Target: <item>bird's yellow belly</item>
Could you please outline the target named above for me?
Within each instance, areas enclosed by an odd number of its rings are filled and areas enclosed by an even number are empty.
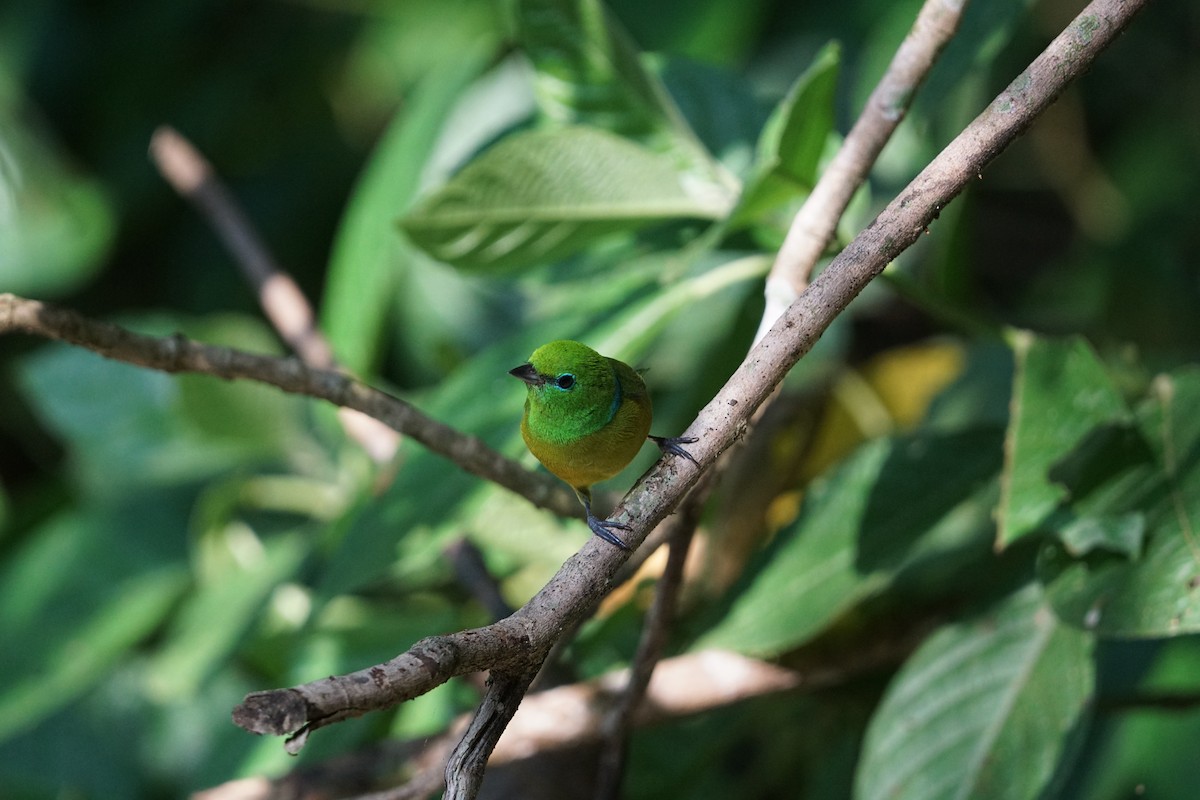
[[[575,488],[583,488],[613,477],[632,461],[646,440],[650,425],[649,415],[626,413],[623,408],[609,425],[597,432],[566,442],[561,442],[533,435],[526,424],[522,424],[522,435],[529,449],[549,471]],[[636,417],[645,416],[644,422]]]

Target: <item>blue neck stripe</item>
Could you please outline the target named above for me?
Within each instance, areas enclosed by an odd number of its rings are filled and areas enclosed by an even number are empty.
[[[623,399],[623,392],[620,378],[615,368],[610,361],[614,382],[614,390],[613,397],[605,424],[612,421],[618,411]]]

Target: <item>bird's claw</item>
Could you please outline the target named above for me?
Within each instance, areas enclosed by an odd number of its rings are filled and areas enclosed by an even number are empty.
[[[589,513],[587,520],[587,524],[594,534],[598,536],[602,539],[624,550],[631,550],[631,548],[614,533],[612,529],[631,530],[630,526],[612,521],[599,519]]]
[[[698,467],[699,465],[696,459],[681,445],[694,443],[699,440],[695,437],[670,437],[648,436],[659,448],[662,453],[669,454],[685,458],[690,461]]]

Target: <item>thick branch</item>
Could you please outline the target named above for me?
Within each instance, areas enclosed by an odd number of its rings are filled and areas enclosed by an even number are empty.
[[[579,516],[578,500],[558,482],[543,474],[532,472],[498,453],[474,436],[466,435],[427,416],[404,401],[359,382],[338,371],[307,366],[296,359],[284,359],[199,343],[182,336],[154,337],[137,334],[110,323],[91,320],[71,311],[8,294],[0,294],[0,335],[14,330],[75,344],[112,359],[167,372],[196,372],[227,379],[247,379],[269,384],[287,392],[315,397],[365,414],[406,435],[473,474],[492,481],[561,516]]]
[[[662,660],[632,721],[638,727],[681,718],[766,695],[795,690],[812,693],[843,684],[861,674],[899,661],[916,645],[915,637],[906,637],[871,655],[870,659],[826,664],[822,669],[798,671],[725,651],[707,650]],[[463,715],[442,735],[431,741],[385,742],[364,765],[361,752],[329,763],[302,766],[276,781],[261,779],[236,781],[194,794],[192,800],[275,800],[299,796],[343,796],[347,788],[336,780],[351,777],[355,786],[361,786],[365,777],[394,775],[404,762],[414,762],[418,773],[405,784],[393,789],[359,796],[359,800],[399,800],[433,795],[440,789],[450,740],[458,739],[474,715]],[[489,768],[543,756],[547,753],[598,744],[603,738],[604,717],[626,692],[629,679],[628,669],[585,681],[527,695],[490,756]]]
[[[520,706],[526,692],[536,675],[537,667],[532,667],[523,672],[512,673],[493,671],[489,677],[487,691],[467,730],[448,758],[445,769],[446,787],[444,800],[470,800],[476,796],[482,783],[489,757]]]

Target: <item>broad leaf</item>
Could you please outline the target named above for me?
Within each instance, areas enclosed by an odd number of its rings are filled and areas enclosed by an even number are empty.
[[[517,35],[534,66],[537,99],[546,117],[565,125],[589,124],[635,139],[642,139],[669,132],[686,137],[691,135],[660,81],[642,65],[636,47],[600,0],[521,0],[516,5]]]
[[[671,158],[653,152],[620,137],[595,129],[577,127],[510,135],[466,166],[456,177],[402,220],[402,226],[412,240],[436,258],[463,268],[499,268],[548,262],[575,252],[599,238],[618,231],[632,231],[648,223],[685,218],[720,218],[728,208],[721,197],[693,184],[688,185]]]
[[[478,57],[467,57],[455,67],[434,71],[420,83],[383,137],[367,165],[347,207],[334,242],[322,312],[323,323],[339,360],[353,371],[363,372],[375,367],[389,307],[395,300],[393,289],[406,259],[411,257],[405,242],[395,234],[394,221],[398,213],[411,205],[420,187],[420,179],[452,107],[480,66]]]
[[[979,618],[942,628],[915,653],[892,682],[868,729],[855,786],[857,800],[926,800],[984,798],[991,800],[1021,800],[1038,798],[1053,779],[1084,725],[1095,682],[1091,636],[1061,624],[1046,606],[1037,586],[1028,586]]]
[[[819,52],[810,66],[796,81],[772,114],[760,136],[753,173],[746,185],[731,218],[731,225],[752,223],[779,205],[807,194],[816,182],[818,162],[833,130],[833,102],[840,62],[840,48],[832,42]]]
[[[166,534],[181,527],[184,509],[161,493],[151,499],[119,508],[94,508],[90,514],[60,514],[33,531],[26,545],[16,550],[0,572],[0,661],[0,741],[33,726],[75,700],[102,681],[130,650],[161,626],[190,582],[180,541]]]
[[[1123,469],[1113,469],[1111,450],[1092,451],[1107,473],[1068,509],[1065,544],[1048,544],[1040,554],[1039,571],[1056,611],[1067,621],[1104,635],[1127,637],[1169,636],[1200,631],[1200,370],[1191,368],[1156,378],[1150,398],[1136,409],[1135,427],[1153,456],[1147,461],[1133,461]],[[1080,536],[1092,547],[1078,547]],[[1068,546],[1082,554],[1073,558]]]
[[[950,434],[919,435],[869,442],[829,475],[811,486],[799,519],[778,537],[750,572],[744,587],[723,619],[699,640],[698,647],[724,647],[756,655],[776,655],[812,638],[857,604],[887,588],[902,570],[925,568],[940,562],[953,562],[968,553],[978,552],[991,534],[990,511],[994,496],[994,478],[1000,462],[1000,438],[997,430],[974,430]]]
[[[1050,469],[1079,444],[1084,437],[1097,426],[1128,419],[1128,410],[1095,352],[1081,337],[1058,340],[1045,339],[1026,332],[1016,333],[1014,346],[1017,363],[1003,477],[997,546],[1002,547],[1038,529],[1068,494],[1065,488],[1050,477]]]

